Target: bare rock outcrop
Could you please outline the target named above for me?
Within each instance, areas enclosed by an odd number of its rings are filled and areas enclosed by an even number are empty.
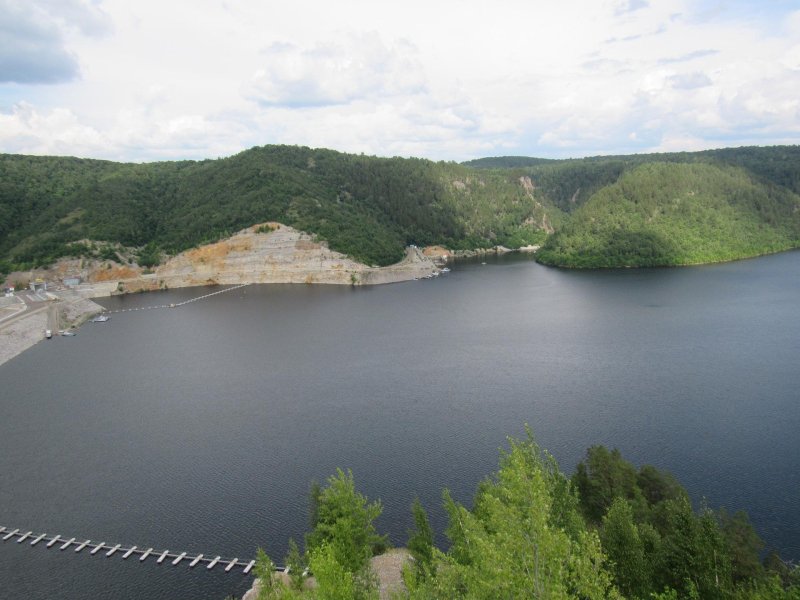
[[[325,241],[318,241],[311,235],[278,223],[266,223],[249,227],[226,239],[185,251],[168,259],[151,271],[134,264],[121,265],[113,261],[90,259],[64,259],[47,269],[12,274],[11,281],[28,281],[37,278],[53,283],[64,282],[72,277],[82,283],[75,291],[85,290],[86,295],[97,296],[181,287],[221,284],[228,285],[258,283],[312,283],[354,285],[372,285],[419,279],[439,273],[439,268],[433,259],[414,246],[407,248],[405,257],[398,263],[384,267],[368,266],[330,249]]]
[[[133,291],[215,284],[272,283],[311,283],[361,285],[381,284],[420,278],[437,271],[436,265],[415,248],[408,248],[404,259],[396,264],[385,267],[371,267],[355,261],[343,254],[329,249],[326,243],[316,241],[311,235],[277,223],[268,223],[254,226],[241,231],[229,238],[181,253],[169,259],[152,273],[120,280],[120,291]]]

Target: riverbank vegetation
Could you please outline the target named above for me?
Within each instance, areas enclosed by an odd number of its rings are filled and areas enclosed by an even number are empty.
[[[215,160],[127,164],[77,158],[0,155],[0,270],[6,272],[44,266],[63,256],[112,257],[118,250],[141,265],[154,266],[162,257],[217,240],[260,222],[281,222],[326,240],[332,248],[370,265],[385,265],[401,260],[405,245],[442,245],[453,250],[544,245],[538,257],[542,263],[571,267],[659,266],[731,260],[800,246],[800,147],[740,148],[700,152],[552,160],[518,157],[483,159],[462,165],[418,159],[381,158],[293,146],[263,146]]]
[[[800,570],[784,564],[773,551],[760,560],[764,545],[742,511],[733,515],[703,506],[694,511],[684,488],[669,474],[647,465],[637,469],[616,451],[599,446],[590,448],[570,479],[561,472],[554,458],[538,447],[529,431],[525,440],[510,440],[509,450],[502,453],[498,471],[478,486],[471,509],[454,500],[445,489],[442,499],[449,518],[446,534],[450,544],[446,552],[434,546],[434,535],[423,507],[416,501],[411,508],[413,525],[407,545],[413,558],[404,571],[405,590],[397,597],[415,599],[573,598],[596,599],[621,598],[663,600],[675,599],[800,600]],[[374,521],[380,513],[380,502],[371,503],[356,491],[352,473],[337,471],[324,489],[317,486],[312,489],[312,530],[307,536],[304,557],[293,544],[286,560],[295,576],[286,584],[274,574],[272,563],[261,550],[258,555],[258,572],[263,582],[259,598],[377,599],[376,577],[370,570],[370,557],[386,548],[386,538],[376,533]],[[303,574],[307,566],[314,575],[315,587],[308,586]]]

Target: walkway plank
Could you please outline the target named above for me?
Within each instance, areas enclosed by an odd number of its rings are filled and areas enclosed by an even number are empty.
[[[105,543],[106,542],[102,542],[98,544],[97,544],[90,553],[90,554],[94,555],[95,554],[104,547]]]
[[[33,546],[44,540],[48,549],[59,543],[62,551],[73,545],[75,553],[79,553],[88,546],[90,555],[96,554],[101,550],[105,551],[106,557],[111,557],[120,550],[123,560],[127,559],[134,554],[140,555],[139,561],[143,562],[154,552],[154,548],[141,549],[137,546],[129,546],[121,544],[110,545],[105,542],[95,543],[88,539],[79,543],[75,537],[67,539],[57,535],[50,537],[45,533],[37,535],[30,531],[22,533],[19,528],[10,530],[6,527],[0,527],[0,534],[3,540],[8,540],[16,536],[16,542],[21,543],[37,536],[29,542]],[[185,559],[190,561],[189,568],[193,568],[201,563],[207,563],[206,567],[209,571],[222,562],[226,573],[231,571],[235,567],[242,567],[244,575],[250,573],[256,565],[256,560],[245,561],[234,558],[229,560],[218,555],[213,558],[202,553],[191,555],[187,552],[176,553],[165,549],[157,558],[158,565],[168,558],[175,567]],[[275,572],[289,573],[289,567],[283,567],[275,566]]]

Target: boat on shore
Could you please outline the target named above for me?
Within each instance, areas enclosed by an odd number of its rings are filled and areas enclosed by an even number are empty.
[[[104,322],[109,321],[111,317],[110,316],[101,314],[91,319],[91,322]]]

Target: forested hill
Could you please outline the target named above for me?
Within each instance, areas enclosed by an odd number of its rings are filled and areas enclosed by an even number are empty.
[[[555,234],[549,238],[537,257],[540,262],[567,267],[604,267],[680,265],[738,259],[800,246],[800,146],[734,148],[699,152],[602,157],[554,161],[520,157],[502,157],[469,162],[475,168],[522,173],[534,183],[536,197],[557,207],[569,215]]]
[[[437,163],[419,159],[377,158],[302,147],[268,146],[254,148],[228,158],[215,160],[127,164],[73,158],[0,155],[0,259],[5,260],[5,269],[45,265],[62,256],[92,253],[113,257],[112,244],[141,248],[142,255],[170,254],[226,236],[250,225],[276,220],[326,239],[331,247],[369,264],[386,265],[401,259],[405,245],[441,244],[456,249],[504,245],[515,247],[543,241],[552,221],[557,224],[561,210],[535,198],[514,172],[480,171],[452,163]],[[108,244],[85,244],[82,239]]]
[[[263,146],[218,160],[131,164],[74,158],[0,155],[0,272],[46,265],[63,256],[115,257],[119,246],[137,249],[140,264],[221,238],[256,223],[278,221],[319,236],[334,248],[368,264],[385,265],[401,259],[404,245],[440,244],[453,249],[473,249],[502,245],[512,248],[545,242],[538,259],[549,264],[577,267],[673,265],[734,259],[800,246],[800,147],[742,148],[701,152],[554,160],[514,157],[483,159],[463,165],[418,159],[380,158],[292,146]]]

